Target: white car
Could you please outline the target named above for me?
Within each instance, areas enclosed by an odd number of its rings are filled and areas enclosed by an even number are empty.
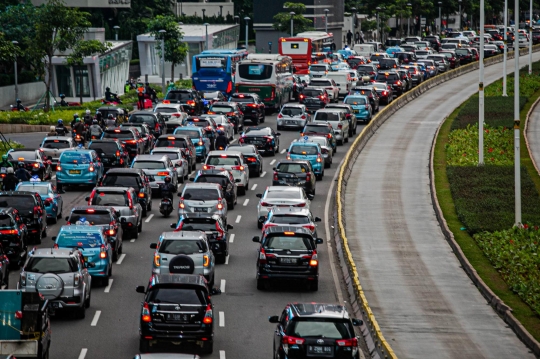
[[[165,148],[161,147],[155,149],[151,151],[151,155],[166,155],[171,160],[178,175],[179,182],[183,183],[185,178],[186,180],[190,173],[189,161],[185,156],[183,151],[179,148]]]
[[[211,151],[206,158],[203,169],[223,168],[230,171],[234,178],[238,188],[238,194],[245,195],[247,190],[249,189],[249,169],[246,161],[242,153],[235,151],[226,150],[228,151]]]
[[[160,113],[165,120],[166,128],[166,133],[172,133],[176,127],[185,125],[188,115],[187,113],[183,111],[183,108],[181,104],[170,103],[169,100],[165,100],[161,103],[156,105],[154,109],[154,113]]]
[[[205,118],[209,117],[213,119],[217,126],[217,129],[220,130],[224,131],[225,134],[230,141],[234,138],[234,124],[229,121],[224,115],[210,115],[206,114],[202,116],[201,117],[201,118]]]
[[[333,102],[338,102],[339,98],[339,88],[333,79],[327,78],[316,78],[312,79],[309,86],[311,87],[327,89],[326,90],[329,96],[329,99]]]
[[[288,103],[282,107],[280,112],[277,117],[277,129],[280,130],[284,128],[288,128],[292,127],[297,128],[304,128],[307,123],[311,122],[311,116],[308,112],[307,108],[304,104]]]
[[[165,179],[168,175],[171,179],[171,184],[177,188],[179,179],[178,175],[171,160],[168,156],[160,155],[138,155],[133,160],[131,168],[138,168],[143,170],[146,174],[154,177],[154,181],[150,182],[150,185],[153,191],[158,191],[160,184],[165,183]]]
[[[257,212],[258,227],[260,230],[267,217],[270,208],[275,207],[290,207],[290,206],[310,209],[311,200],[314,198],[314,195],[305,193],[304,189],[300,187],[284,186],[270,186],[266,188],[265,193],[256,195],[260,200],[257,206]]]

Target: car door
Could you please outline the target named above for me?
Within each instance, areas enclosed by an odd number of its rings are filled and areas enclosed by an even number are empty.
[[[62,196],[58,193],[57,188],[56,186],[52,185],[51,185],[49,189],[51,195],[54,199],[54,203],[55,201],[57,204],[57,213],[60,214],[62,209],[63,209],[63,201]]]
[[[275,330],[274,341],[274,351],[278,351],[279,348],[281,348],[282,339],[285,335],[285,330],[288,318],[286,310],[283,310],[278,323]],[[277,358],[281,356],[275,355],[276,356],[273,356]]]
[[[270,133],[273,138],[274,138],[275,144],[275,148],[281,147],[280,146],[280,137],[271,127],[270,129]]]

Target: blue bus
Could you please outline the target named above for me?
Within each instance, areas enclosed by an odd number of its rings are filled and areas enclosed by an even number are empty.
[[[206,50],[197,55],[193,56],[192,69],[192,79],[194,88],[199,91],[219,91],[230,96],[234,90],[234,74],[236,70],[236,63],[246,58],[248,53],[245,49],[214,49],[212,50]]]

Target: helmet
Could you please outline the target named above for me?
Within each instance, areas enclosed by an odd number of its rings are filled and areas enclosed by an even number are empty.
[[[17,98],[16,101],[17,103],[21,103],[22,101],[21,100]]]
[[[224,135],[225,134],[223,130],[220,129],[217,131],[218,135]]]
[[[86,112],[87,115],[91,115],[89,114],[91,113],[89,109],[87,109]]]
[[[12,167],[8,167],[7,169],[7,173],[10,174],[10,173],[13,174],[14,173],[14,169]]]
[[[23,168],[24,166],[24,162],[19,162],[18,165],[18,167]]]
[[[77,119],[79,117],[78,113],[75,113],[73,116],[74,119]]]
[[[171,177],[170,176],[166,176],[164,180],[167,184],[171,182]]]
[[[110,91],[110,87],[106,87],[106,91]]]
[[[114,119],[114,116],[111,114],[109,114],[108,117],[108,119]]]
[[[2,159],[3,161],[7,161],[8,157],[5,153],[3,156],[2,154]]]
[[[94,125],[98,124],[98,120],[97,119],[93,119],[93,123]]]
[[[57,121],[58,125],[62,125],[63,123],[63,121],[64,120],[60,119]]]
[[[66,97],[65,94],[61,94],[58,96],[62,99],[64,99]]]
[[[50,131],[53,132],[55,131],[55,126],[50,126]]]
[[[76,122],[80,122],[81,121],[79,117],[78,116],[75,120]]]

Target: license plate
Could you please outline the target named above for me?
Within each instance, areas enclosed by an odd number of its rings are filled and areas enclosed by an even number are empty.
[[[81,170],[69,170],[69,174],[81,174]]]
[[[359,110],[355,109],[354,108],[353,113],[359,113]]]
[[[297,259],[295,258],[281,258],[280,261],[283,264],[297,264]]]
[[[186,314],[179,314],[173,313],[175,314],[167,314],[167,320],[181,322],[185,323],[189,321],[188,315]]]
[[[286,121],[286,124],[293,125],[297,122],[295,121],[290,120]]]
[[[324,354],[329,355],[327,354],[332,354],[333,351],[331,346],[314,346],[308,345],[308,354]]]
[[[109,161],[109,159],[105,158],[103,160],[104,163],[108,163]]]
[[[207,212],[207,208],[199,208],[195,207],[194,210],[194,212]]]

